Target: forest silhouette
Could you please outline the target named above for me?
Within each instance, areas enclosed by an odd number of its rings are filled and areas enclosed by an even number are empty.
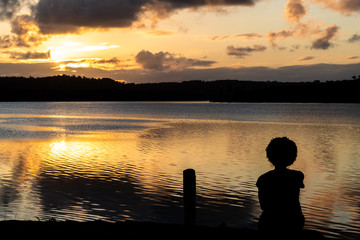
[[[360,103],[360,97],[358,91],[360,88],[360,76],[351,78],[353,79],[322,82],[318,80],[311,82],[294,82],[260,81],[222,80],[209,81],[197,80],[178,82],[142,83],[127,83],[121,82],[108,78],[90,78],[78,76],[58,75],[59,76],[40,77],[36,78],[32,77],[0,77],[0,101],[202,101],[225,102],[320,102],[329,103],[333,102],[342,103]]]

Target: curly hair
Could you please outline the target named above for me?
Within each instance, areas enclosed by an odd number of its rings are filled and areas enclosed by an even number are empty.
[[[291,165],[295,162],[297,155],[297,147],[294,141],[291,140],[286,137],[279,137],[271,140],[269,144],[266,149],[267,157],[270,162],[271,162],[273,166],[278,167],[287,167]]]

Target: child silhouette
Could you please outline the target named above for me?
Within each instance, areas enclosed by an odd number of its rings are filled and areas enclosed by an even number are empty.
[[[290,232],[299,231],[303,229],[305,219],[302,213],[299,197],[300,193],[300,188],[304,188],[303,179],[304,179],[304,175],[301,171],[291,170],[286,167],[291,166],[296,159],[297,155],[297,148],[295,143],[286,137],[272,139],[266,149],[267,157],[275,168],[259,177],[257,183],[259,200],[262,211],[259,221],[259,230],[277,232]]]

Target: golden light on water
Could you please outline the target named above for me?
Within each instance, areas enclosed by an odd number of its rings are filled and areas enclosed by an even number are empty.
[[[103,219],[111,221],[141,219],[140,215],[149,216],[160,215],[159,219],[168,219],[181,212],[182,182],[182,170],[189,168],[195,169],[197,176],[197,189],[199,209],[210,219],[228,219],[229,223],[238,221],[255,223],[260,213],[255,183],[259,176],[272,168],[265,155],[265,149],[271,138],[279,136],[287,136],[296,142],[299,151],[298,159],[291,168],[301,170],[305,175],[305,188],[301,192],[301,202],[309,227],[340,231],[343,225],[355,229],[358,224],[357,179],[359,175],[357,160],[359,155],[358,147],[360,130],[357,124],[328,124],[324,123],[276,122],[266,114],[264,121],[249,121],[185,119],[169,118],[170,113],[166,111],[166,117],[153,119],[134,108],[145,103],[30,103],[34,106],[42,105],[44,110],[39,115],[25,114],[0,114],[2,137],[0,147],[1,206],[7,213],[7,218],[14,218],[16,211],[16,219],[32,219],[36,216],[54,217],[60,220],[86,220]],[[238,107],[241,111],[247,104],[150,103],[144,106],[149,109],[159,106],[159,112],[163,111],[165,106],[170,111],[184,105],[187,114],[191,106],[212,107]],[[119,115],[104,114],[100,116],[99,112],[108,113],[119,110]],[[130,117],[125,114],[129,109],[136,110]],[[280,104],[287,109],[290,104]],[[265,104],[264,108],[268,108],[271,104]],[[22,103],[20,107],[29,108]]]

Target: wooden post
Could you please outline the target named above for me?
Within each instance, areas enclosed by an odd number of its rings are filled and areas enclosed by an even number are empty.
[[[193,169],[187,169],[183,171],[183,191],[184,213],[184,224],[188,226],[194,225],[196,216],[196,179],[195,170]]]

